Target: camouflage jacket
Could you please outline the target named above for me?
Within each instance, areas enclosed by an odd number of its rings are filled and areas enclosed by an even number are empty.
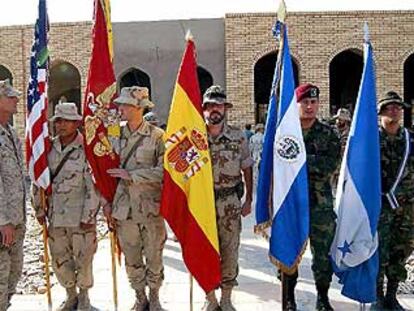
[[[226,124],[224,127],[223,132],[216,137],[209,136],[208,138],[213,167],[214,188],[218,189],[234,187],[235,186],[242,181],[242,176],[241,171],[253,165],[253,161],[251,157],[248,142],[246,136],[242,130],[233,127]]]
[[[74,141],[68,145],[63,149],[58,136],[52,140],[52,148],[48,155],[48,164],[52,174],[54,174],[59,164],[68,152],[74,150],[67,159],[59,173],[54,179],[52,185],[52,193],[48,198],[48,216],[51,224],[55,227],[78,227],[81,223],[92,224],[96,221],[95,217],[98,211],[99,205],[99,197],[92,180],[90,168],[87,163],[83,146],[83,137],[79,132]],[[41,206],[39,189],[33,185],[32,188],[32,200],[37,216],[45,215]]]
[[[131,132],[127,126],[123,127],[121,133],[121,152],[120,157],[121,163],[121,167],[126,169],[129,173],[132,179],[131,181],[121,180],[118,184],[114,199],[112,216],[119,220],[124,220],[130,218],[138,222],[145,222],[152,218],[159,216],[161,190],[163,175],[163,158],[165,149],[162,137],[164,133],[162,129],[152,125],[144,120],[141,126],[135,132]],[[126,159],[130,151],[138,141],[138,146],[135,150],[130,158]]]
[[[396,135],[390,135],[382,128],[380,128],[381,163],[381,170],[382,192],[385,193],[389,191],[396,179],[402,161],[404,156],[406,144],[405,143],[405,136],[402,126]],[[397,200],[401,206],[414,203],[414,137],[411,132],[411,152],[400,182],[397,187],[395,193]],[[384,195],[384,200],[386,200]]]
[[[23,162],[22,147],[16,133],[11,126],[4,127],[0,125],[0,226],[8,224],[17,225],[25,223],[26,214],[25,209],[26,193],[24,180],[25,176],[25,171]]]
[[[333,128],[317,120],[310,129],[303,131],[305,145],[307,157],[308,174],[309,182],[309,189],[310,203],[311,207],[317,205],[321,205],[327,202],[332,208],[332,195],[330,181],[332,175],[340,163],[340,152],[341,148],[339,138],[337,133]]]

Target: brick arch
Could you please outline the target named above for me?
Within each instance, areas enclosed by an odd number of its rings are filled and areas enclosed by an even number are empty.
[[[14,76],[12,71],[9,66],[5,65],[2,63],[0,63],[0,68],[4,68],[8,75],[10,76],[11,80],[10,82],[13,83],[13,80]],[[5,77],[0,77],[1,80],[5,79],[3,78]]]
[[[269,46],[255,53],[254,54],[251,59],[251,68],[254,69],[255,64],[263,57],[271,53],[280,51],[279,50],[279,49],[274,46]],[[301,58],[290,50],[291,57],[295,63],[298,69],[299,74],[300,73],[303,66],[302,67],[302,62]]]
[[[343,52],[348,51],[346,50],[356,51],[362,55],[363,57],[363,49],[354,45],[355,44],[347,44],[338,47],[330,53],[325,62],[325,66],[329,71],[329,67],[333,59],[338,55]]]
[[[79,112],[81,111],[82,101],[82,75],[78,67],[74,63],[63,58],[59,58],[51,62],[49,69],[50,74],[49,83],[49,89],[48,93],[50,105],[49,113],[52,114],[54,107],[63,97],[67,100],[76,103],[78,107]],[[76,80],[72,79],[68,79],[72,76],[65,76],[65,74],[61,72],[54,72],[55,69],[65,63],[70,69],[72,73],[76,76]],[[55,73],[58,76],[54,76]],[[68,83],[69,80],[72,83]]]
[[[402,71],[404,70],[404,66],[406,62],[414,53],[414,48],[409,48],[411,49],[406,50],[402,55],[400,59],[401,61],[399,63],[399,70]]]

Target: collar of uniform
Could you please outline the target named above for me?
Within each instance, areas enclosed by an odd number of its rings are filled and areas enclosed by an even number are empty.
[[[83,146],[83,136],[79,131],[75,139],[68,145],[63,149],[66,150],[70,150],[73,148],[78,148]],[[57,150],[60,152],[62,152],[62,148],[60,140],[58,136],[56,136],[53,140],[53,144],[56,150]]]
[[[10,125],[9,124],[5,125],[7,126],[5,127],[0,124],[0,135],[10,135],[8,136],[12,135],[12,130]]]
[[[231,139],[232,138],[231,133],[231,129],[228,125],[227,123],[224,123],[222,132],[214,138],[210,136],[208,137],[212,139],[213,140],[218,140],[222,137],[225,136],[229,139]]]
[[[385,130],[383,126],[380,126],[380,133],[383,135],[397,137],[395,138],[403,137],[404,135],[403,128],[401,125],[399,128],[396,135],[391,135]]]
[[[127,125],[126,125],[124,129],[124,135],[127,139],[132,136],[138,135],[149,136],[150,134],[150,127],[148,122],[144,120],[143,121],[139,128],[133,132],[132,133]]]

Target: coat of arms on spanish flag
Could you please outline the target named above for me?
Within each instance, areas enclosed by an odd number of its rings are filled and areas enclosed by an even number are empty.
[[[220,259],[213,186],[212,165],[208,146],[207,131],[202,112],[201,97],[197,74],[197,67],[195,55],[195,46],[192,38],[187,38],[187,44],[177,78],[166,131],[164,136],[166,149],[164,160],[164,180],[161,207],[161,213],[167,221],[181,244],[184,261],[188,269],[206,293],[218,287],[221,280]]]
[[[112,101],[116,94],[116,81],[112,62],[113,56],[112,33],[112,28],[110,18],[110,9],[109,0],[95,0],[94,5],[94,25],[92,35],[92,54],[89,67],[87,86],[85,94],[84,111],[85,150],[88,161],[92,169],[95,183],[102,195],[108,202],[112,202],[118,181],[107,173],[108,169],[119,167],[119,157],[117,150],[120,132],[119,127],[119,120],[117,108]]]

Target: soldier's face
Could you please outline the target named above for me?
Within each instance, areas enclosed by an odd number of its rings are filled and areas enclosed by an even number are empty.
[[[222,123],[225,117],[226,108],[224,104],[208,103],[207,102],[204,106],[203,110],[204,120],[205,118],[207,124],[216,125]]]
[[[61,137],[69,137],[75,134],[80,124],[80,121],[68,120],[67,120],[59,118],[55,121],[55,124],[56,134]]]
[[[123,104],[119,106],[119,112],[121,116],[121,121],[130,121],[135,119],[139,114],[143,114],[143,109],[135,106],[126,104]]]
[[[398,123],[401,121],[402,115],[402,108],[400,105],[396,104],[389,104],[383,108],[381,114],[381,118],[382,122],[389,123]]]
[[[2,111],[11,114],[15,114],[17,111],[17,103],[19,102],[19,98],[18,97],[14,97],[0,96],[0,111]]]
[[[298,104],[300,119],[303,120],[307,120],[305,119],[311,120],[316,118],[318,110],[319,110],[319,99],[317,98],[305,98],[300,102]]]

